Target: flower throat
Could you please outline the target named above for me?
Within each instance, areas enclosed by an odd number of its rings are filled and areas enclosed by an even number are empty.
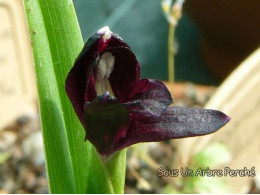
[[[96,82],[95,86],[97,94],[97,96],[105,94],[107,91],[112,96],[114,96],[109,80],[109,77],[113,69],[115,62],[115,58],[112,54],[111,52],[106,52],[101,55],[100,59],[96,68]]]

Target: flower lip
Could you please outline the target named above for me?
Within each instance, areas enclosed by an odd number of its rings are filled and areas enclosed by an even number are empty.
[[[118,146],[122,144],[124,139],[125,139],[126,133],[125,133],[128,129],[130,117],[129,112],[123,104],[122,104],[116,99],[112,97],[107,93],[103,95],[98,96],[90,103],[86,103],[85,106],[84,120],[86,124],[86,139],[90,141],[91,143],[95,145],[100,154],[104,155],[108,155],[112,153],[116,150]]]
[[[226,115],[223,113],[224,122],[225,124],[228,123],[231,119],[231,117],[227,115]]]

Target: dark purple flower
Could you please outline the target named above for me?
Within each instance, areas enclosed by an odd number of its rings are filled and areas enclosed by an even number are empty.
[[[99,153],[103,155],[108,155],[135,143],[160,141],[175,138],[179,138],[197,136],[208,134],[214,132],[226,124],[231,119],[220,111],[195,108],[174,107],[170,105],[172,101],[171,95],[163,83],[156,80],[144,79],[140,79],[140,66],[135,56],[129,46],[117,35],[112,33],[107,26],[89,38],[69,74],[66,81],[66,89],[68,96],[72,103],[78,117],[85,129],[86,133],[86,139],[94,144]]]

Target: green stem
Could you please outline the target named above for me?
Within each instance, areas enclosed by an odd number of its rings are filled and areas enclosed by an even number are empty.
[[[169,82],[173,83],[175,79],[174,76],[174,38],[175,26],[170,24],[169,26],[168,41],[168,76]]]
[[[106,166],[108,171],[110,175],[111,180],[114,188],[115,193],[121,194],[124,193],[125,178],[126,166],[126,153],[127,149],[124,149],[124,150],[117,152],[110,157],[106,163]]]

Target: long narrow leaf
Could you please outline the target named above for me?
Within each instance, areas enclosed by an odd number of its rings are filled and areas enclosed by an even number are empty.
[[[77,191],[77,193],[85,193],[86,191],[88,166],[90,165],[89,159],[88,148],[84,141],[84,131],[76,118],[73,110],[65,92],[64,85],[66,77],[79,52],[83,46],[82,38],[72,3],[70,0],[38,0],[42,13],[47,34],[53,61],[53,65],[55,72],[63,113],[64,123],[65,121],[66,132],[70,154]]]
[[[61,193],[65,192],[70,193],[75,193],[76,189],[71,161],[69,151],[65,127],[59,93],[54,69],[52,56],[50,51],[49,42],[44,26],[43,16],[41,12],[41,9],[37,1],[23,1],[26,8],[27,18],[29,24],[35,62],[35,66],[37,78],[37,83],[39,95],[39,103],[41,111],[41,121],[42,125],[45,149],[45,153],[48,173],[50,191],[56,193]]]
[[[35,63],[42,125],[46,156],[47,169],[49,178],[50,192],[55,193],[85,193],[90,192],[101,193],[122,193],[124,185],[125,165],[125,151],[120,156],[111,161],[120,166],[113,166],[109,171],[99,157],[92,145],[88,142],[84,142],[84,131],[78,120],[66,95],[64,88],[65,79],[83,45],[82,38],[73,6],[72,0],[23,0],[25,8],[32,41]]]

